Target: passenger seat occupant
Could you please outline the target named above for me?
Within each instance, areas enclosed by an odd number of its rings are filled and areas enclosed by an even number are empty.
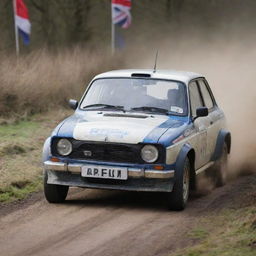
[[[184,109],[184,95],[182,91],[183,90],[177,89],[169,89],[167,94],[168,104],[168,110],[169,108],[172,112],[171,108],[173,107],[177,107],[181,109],[182,109],[182,113]]]

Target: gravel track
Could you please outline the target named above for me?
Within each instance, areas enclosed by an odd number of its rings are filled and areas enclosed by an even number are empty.
[[[42,193],[37,193],[24,201],[1,206],[0,213],[0,248],[2,256],[21,255],[49,255],[57,255],[110,256],[130,255],[135,256],[139,255],[148,256],[167,255],[178,248],[191,245],[196,242],[185,234],[199,221],[200,217],[229,206],[235,203],[239,203],[241,196],[255,189],[256,181],[256,175],[241,177],[221,188],[216,189],[205,195],[194,195],[190,201],[186,210],[181,212],[172,212],[165,209],[164,194],[125,192],[117,192],[98,190],[71,189],[66,204],[48,204],[43,197]]]

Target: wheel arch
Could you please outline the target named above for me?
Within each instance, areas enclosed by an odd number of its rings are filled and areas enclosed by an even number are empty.
[[[42,156],[42,160],[43,162],[49,160],[49,159],[51,155],[51,150],[50,145],[51,141],[51,137],[48,137],[45,141],[44,143]]]
[[[216,161],[217,160],[221,157],[224,143],[226,143],[228,151],[229,154],[231,151],[231,133],[229,131],[225,130],[221,129],[223,130],[220,130],[218,135],[217,138],[215,149],[211,159],[212,161]]]
[[[188,157],[190,164],[191,169],[190,178],[190,187],[193,191],[194,190],[196,186],[196,182],[195,165],[195,151],[192,147],[191,145],[186,143],[187,144],[184,144],[179,153],[176,162],[176,164],[175,177],[177,173],[177,175],[182,171],[179,171],[183,168],[186,157]]]
[[[197,189],[196,188],[196,180],[195,163],[195,150],[192,148],[191,148],[187,155],[190,163],[191,168],[190,179],[190,188],[193,190]]]

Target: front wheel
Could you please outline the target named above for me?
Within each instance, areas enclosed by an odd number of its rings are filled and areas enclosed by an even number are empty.
[[[184,164],[183,168],[180,172],[176,173],[175,182],[173,189],[173,191],[169,194],[168,195],[168,203],[169,209],[174,210],[183,210],[186,206],[188,200],[189,194],[190,184],[190,180],[191,168],[189,159],[187,157],[184,162]]]
[[[48,184],[47,183],[48,176],[47,171],[44,171],[44,193],[46,200],[50,203],[61,203],[65,201],[69,188],[69,186],[60,185]]]

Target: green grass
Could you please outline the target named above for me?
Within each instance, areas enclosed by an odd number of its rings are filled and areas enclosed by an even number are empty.
[[[22,121],[17,123],[11,124],[1,125],[0,128],[0,136],[1,140],[0,145],[0,156],[4,157],[5,156],[23,154],[29,151],[35,150],[34,141],[31,140],[31,136],[39,129],[39,125],[37,122],[33,121]]]
[[[43,144],[46,138],[50,135],[52,130],[58,123],[61,120],[71,112],[66,111],[53,111],[51,112],[33,116],[28,120],[23,120],[19,121],[15,120],[1,120],[0,131],[0,202],[7,202],[25,198],[30,193],[39,190],[42,186],[42,168],[41,157]],[[55,119],[57,115],[58,120]]]
[[[33,121],[23,121],[17,122],[17,121],[13,124],[7,124],[9,123],[0,126],[0,135],[2,139],[9,139],[15,136],[18,136],[19,139],[25,139],[30,137],[31,135],[31,131],[37,129],[39,125],[37,122]]]
[[[198,227],[194,229],[189,233],[189,235],[190,237],[196,239],[202,239],[206,238],[209,234],[209,231],[205,230],[206,229],[202,227]]]
[[[225,209],[214,215],[205,217],[199,221],[194,230],[191,231],[188,236],[195,240],[195,245],[191,247],[180,250],[170,255],[171,256],[256,256],[256,209],[255,202],[252,202],[249,206],[233,209]]]
[[[31,181],[15,183],[5,188],[4,191],[0,191],[0,202],[3,202],[8,203],[16,200],[20,200],[26,198],[30,193],[38,191],[42,189],[42,177],[39,177],[32,181]]]

